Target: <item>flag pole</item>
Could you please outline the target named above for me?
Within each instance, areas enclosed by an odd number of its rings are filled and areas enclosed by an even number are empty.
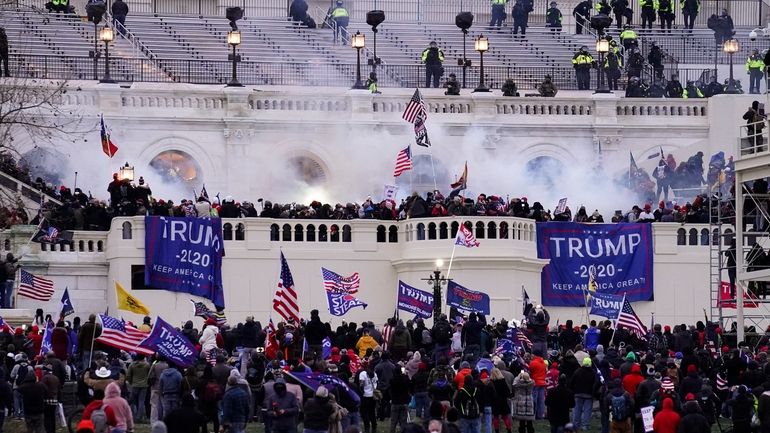
[[[437,186],[435,170],[434,162],[431,149],[429,146],[429,153],[431,164],[433,178],[434,184],[434,190],[438,190]]]
[[[624,292],[623,299],[623,300],[621,304],[621,307],[618,312],[618,315],[615,320],[615,324],[611,338],[610,343],[610,345],[612,345],[614,340],[614,337],[618,327],[618,321],[624,305],[625,303],[626,298],[626,294]]]

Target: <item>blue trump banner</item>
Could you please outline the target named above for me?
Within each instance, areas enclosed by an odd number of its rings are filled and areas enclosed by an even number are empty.
[[[221,218],[184,218],[156,217],[146,216],[145,221],[145,285],[152,288],[187,293],[209,299],[218,307],[225,307],[221,269],[224,252]]]
[[[332,353],[332,344],[331,340],[327,335],[322,341],[322,359],[328,359],[331,357]]]
[[[397,304],[397,309],[412,313],[422,318],[429,318],[432,316],[433,304],[434,301],[433,294],[412,287],[399,280]]]
[[[315,391],[321,386],[325,387],[331,392],[335,392],[340,393],[345,392],[351,400],[357,403],[360,402],[360,398],[356,392],[349,387],[345,381],[335,376],[315,372],[309,373],[291,372],[287,374],[302,384]]]
[[[590,294],[590,300],[589,302],[591,307],[590,314],[601,316],[614,320],[618,318],[619,312],[623,304],[623,296],[621,296],[604,293],[595,292],[595,293]]]
[[[490,300],[488,295],[484,293],[468,289],[460,285],[453,281],[449,281],[447,291],[447,304],[455,307],[460,310],[472,312],[480,312],[486,315],[490,315]]]
[[[53,321],[49,320],[46,325],[42,341],[40,350],[38,355],[41,357],[45,357],[48,352],[53,350],[52,343],[52,336],[55,325]]]
[[[653,265],[652,226],[648,224],[586,224],[563,222],[537,223],[537,242],[538,258],[551,260],[541,271],[542,305],[582,307],[585,303],[584,291],[588,288],[590,277],[595,273],[594,285],[598,292],[621,296],[625,294],[627,299],[632,302],[653,300]]]
[[[328,305],[330,314],[337,316],[343,316],[351,309],[355,307],[363,307],[364,309],[369,305],[349,293],[336,292],[327,290],[326,292]]]
[[[159,317],[158,316],[151,332],[138,346],[153,350],[159,354],[164,356],[170,361],[179,366],[186,368],[194,364],[198,356],[198,352],[192,343],[172,326]]]

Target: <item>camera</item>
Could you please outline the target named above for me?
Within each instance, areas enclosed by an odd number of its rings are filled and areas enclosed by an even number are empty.
[[[751,41],[755,41],[757,39],[758,35],[756,31],[755,30],[751,30],[753,31],[749,32],[749,38]]]

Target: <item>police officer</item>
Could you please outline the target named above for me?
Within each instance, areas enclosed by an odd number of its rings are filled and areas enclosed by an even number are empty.
[[[431,41],[428,48],[423,51],[421,55],[421,62],[426,65],[426,87],[430,88],[432,77],[433,86],[438,89],[439,85],[439,80],[443,73],[443,69],[444,55],[443,51],[439,49],[435,41]]]
[[[746,62],[746,69],[749,74],[750,80],[749,93],[756,94],[760,94],[761,81],[764,75],[764,60],[757,49],[754,49]]]
[[[491,31],[495,26],[499,31],[505,18],[505,7],[509,0],[491,0],[491,19],[489,27]]]
[[[577,4],[572,13],[575,18],[576,28],[576,34],[583,34],[583,29],[589,21],[590,13],[592,6],[591,0],[584,0]]]
[[[690,98],[694,98],[696,99],[700,98],[704,98],[704,95],[701,90],[697,87],[693,81],[689,80],[687,82],[687,86],[682,93],[682,98],[686,99]]]
[[[628,97],[642,98],[647,96],[645,87],[639,77],[631,77],[626,88],[625,96]]]
[[[601,0],[597,3],[596,3],[594,7],[597,14],[601,14],[608,15],[612,12],[612,8],[610,4],[605,0]]]
[[[547,27],[551,28],[551,31],[561,31],[562,27],[562,15],[561,11],[557,7],[557,2],[552,1],[549,8],[546,12],[546,17]]]
[[[670,33],[675,16],[673,10],[673,0],[658,0],[658,16],[661,22],[660,25],[662,30],[668,29],[669,34]]]
[[[370,72],[368,80],[366,82],[365,87],[373,94],[381,94],[381,93],[378,89],[378,81],[377,76],[375,72]]]
[[[706,86],[705,97],[709,97],[725,93],[723,85],[718,82],[716,75],[712,75],[710,83]]]
[[[590,90],[590,70],[594,61],[586,46],[582,46],[578,52],[573,56],[572,63],[576,73],[576,77],[578,86],[578,90]]]
[[[663,77],[663,72],[664,68],[663,63],[663,55],[662,51],[655,41],[653,41],[650,50],[648,54],[647,59],[649,63],[652,67],[654,71],[656,80],[661,80]]]
[[[443,86],[448,90],[445,91],[445,95],[460,95],[460,86],[454,73],[450,73],[448,78]]]
[[[658,0],[639,0],[639,4],[641,8],[642,29],[647,28],[652,29],[652,24],[655,20],[655,13],[658,8]]]
[[[700,10],[701,6],[701,0],[680,0],[680,7],[683,15],[684,21],[684,27],[688,29],[693,29],[695,20]]]
[[[4,27],[0,27],[0,62],[2,62],[4,75],[6,77],[10,77],[9,66],[9,49],[8,38]]]
[[[511,13],[513,20],[513,33],[514,35],[518,34],[518,30],[521,30],[521,34],[525,36],[528,23],[529,12],[530,13],[534,10],[532,0],[516,0]]]
[[[622,27],[623,18],[626,17],[626,25],[630,25],[631,21],[632,12],[629,8],[629,4],[628,0],[612,0],[610,4],[615,16],[616,24],[618,30],[620,30]]]
[[[349,22],[349,13],[343,4],[343,0],[336,0],[336,5],[329,11],[328,18],[332,20],[335,24],[335,33],[334,37],[335,43],[339,40],[341,40],[343,45],[347,44],[347,41],[345,37],[346,32]]]
[[[633,48],[629,50],[627,66],[627,70],[628,78],[637,77],[641,77],[641,73],[644,67],[644,59],[640,52],[637,48]]]
[[[623,67],[623,57],[616,51],[610,49],[608,53],[606,54],[603,68],[610,90],[618,90],[618,80],[621,75],[621,71]]]
[[[678,74],[672,74],[671,79],[667,84],[665,90],[666,91],[665,96],[668,98],[682,98],[683,94],[683,88],[680,81],[678,79]]]
[[[626,25],[622,31],[619,36],[620,41],[625,50],[638,47],[637,33],[634,30],[630,25]]]

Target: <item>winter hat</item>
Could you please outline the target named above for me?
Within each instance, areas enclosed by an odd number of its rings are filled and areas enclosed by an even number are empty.
[[[482,370],[480,375],[480,379],[488,379],[489,377],[489,375],[487,371],[486,370]]]
[[[206,318],[205,325],[210,326],[216,326],[217,324],[216,320],[212,317]]]
[[[468,361],[463,361],[462,363],[461,361],[460,368],[463,369],[470,368],[470,365]]]
[[[329,393],[328,389],[324,386],[319,386],[319,387],[316,391],[315,396],[319,398],[325,399],[329,397]]]
[[[696,373],[697,371],[697,367],[694,365],[692,364],[687,367],[687,373]]]
[[[691,401],[695,400],[695,395],[692,393],[688,393],[685,397],[685,401]]]
[[[626,360],[629,361],[635,362],[636,360],[636,356],[634,352],[629,352],[626,357]]]
[[[95,429],[95,427],[92,421],[90,420],[81,420],[77,425],[76,429],[76,433],[94,433]]]
[[[590,367],[592,366],[592,362],[590,358],[588,357],[587,357],[583,359],[582,364],[585,367]]]

